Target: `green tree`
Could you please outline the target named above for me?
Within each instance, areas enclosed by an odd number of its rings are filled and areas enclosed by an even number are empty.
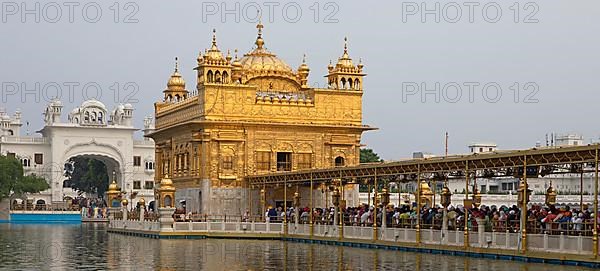
[[[71,187],[80,193],[96,194],[101,197],[105,193],[108,186],[108,175],[106,165],[102,162],[98,160],[82,157],[75,157],[70,160],[73,168],[68,167],[65,174]]]
[[[51,188],[44,178],[31,174],[33,175],[24,176],[23,165],[15,158],[0,155],[0,200],[14,196],[20,196],[26,193],[36,193]]]
[[[365,163],[380,162],[384,161],[377,155],[379,154],[375,153],[372,149],[360,149],[360,163]]]

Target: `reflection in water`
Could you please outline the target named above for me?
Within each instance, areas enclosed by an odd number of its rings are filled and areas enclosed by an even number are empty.
[[[555,271],[588,270],[583,268],[552,265],[547,265],[439,255],[355,248],[276,241],[239,240],[227,239],[181,240],[163,240],[133,237],[107,233],[104,225],[93,224],[71,225],[20,225],[0,224],[0,269],[64,270],[69,269],[98,270],[114,269],[135,270],[293,270],[408,270],[412,271],[429,270],[547,270]]]

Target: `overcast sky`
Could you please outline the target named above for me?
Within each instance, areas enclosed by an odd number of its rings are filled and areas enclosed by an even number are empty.
[[[162,92],[173,69],[175,56],[179,56],[181,69],[189,89],[196,87],[194,67],[198,51],[210,46],[212,28],[216,28],[219,46],[223,50],[239,48],[241,54],[250,50],[256,37],[255,18],[257,5],[263,10],[265,46],[297,69],[305,52],[311,70],[310,83],[324,86],[327,63],[342,54],[344,36],[349,37],[349,53],[356,63],[362,57],[367,76],[364,82],[363,123],[380,128],[364,134],[363,143],[389,160],[411,156],[414,151],[444,154],[444,132],[449,132],[449,153],[463,153],[470,142],[496,142],[500,149],[526,148],[545,141],[545,133],[582,133],[588,142],[600,136],[597,124],[598,74],[600,66],[600,2],[596,0],[582,1],[499,1],[439,2],[439,23],[434,14],[423,14],[423,9],[436,10],[435,2],[404,1],[268,2],[239,3],[236,11],[236,2],[166,1],[145,0],[132,3],[111,1],[60,3],[61,17],[56,16],[57,7],[39,1],[39,24],[35,14],[23,13],[22,2],[3,2],[0,26],[0,80],[3,84],[1,105],[11,113],[19,107],[32,132],[41,129],[47,93],[53,94],[53,82],[61,86],[65,115],[84,99],[83,86],[88,84],[88,97],[96,96],[93,85],[102,87],[101,99],[111,110],[115,103],[114,90],[119,88],[121,102],[131,95],[131,81],[140,89],[133,97],[136,127],[143,127],[143,116],[153,115],[153,102],[162,98]],[[39,81],[39,103],[34,94],[20,95],[24,85],[31,91]],[[69,94],[68,82],[76,82],[74,95]],[[26,9],[35,10],[35,1],[26,1]],[[424,100],[420,92],[424,87],[429,91]],[[462,95],[458,98],[456,85],[461,87]],[[17,85],[19,94],[11,94]],[[99,8],[101,17],[94,14]]]

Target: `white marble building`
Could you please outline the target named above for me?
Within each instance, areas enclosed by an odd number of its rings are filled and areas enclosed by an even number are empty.
[[[131,104],[119,105],[112,111],[108,111],[104,104],[96,100],[90,100],[83,102],[81,106],[74,109],[68,114],[66,122],[63,118],[63,106],[60,101],[56,100],[49,103],[43,114],[45,121],[45,126],[37,132],[41,136],[21,136],[22,121],[20,111],[15,112],[13,116],[8,115],[4,110],[0,110],[0,154],[14,156],[22,161],[26,174],[34,173],[44,177],[49,181],[51,189],[34,195],[29,195],[27,199],[34,199],[33,203],[42,202],[49,204],[53,202],[61,202],[68,197],[75,197],[78,193],[69,187],[65,187],[64,164],[74,157],[88,157],[98,159],[106,165],[109,175],[114,171],[119,185],[129,199],[132,194],[138,194],[131,202],[135,205],[142,195],[148,204],[153,198],[154,178],[154,143],[152,139],[146,138],[138,140],[134,139],[134,132],[138,130],[133,127],[133,108]],[[145,118],[144,123],[144,133],[150,132],[154,129],[153,118]]]

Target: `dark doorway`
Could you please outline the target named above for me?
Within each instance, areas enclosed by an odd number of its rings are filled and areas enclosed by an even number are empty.
[[[344,158],[340,156],[339,156],[335,158],[335,166],[338,167],[344,166],[345,164]]]

